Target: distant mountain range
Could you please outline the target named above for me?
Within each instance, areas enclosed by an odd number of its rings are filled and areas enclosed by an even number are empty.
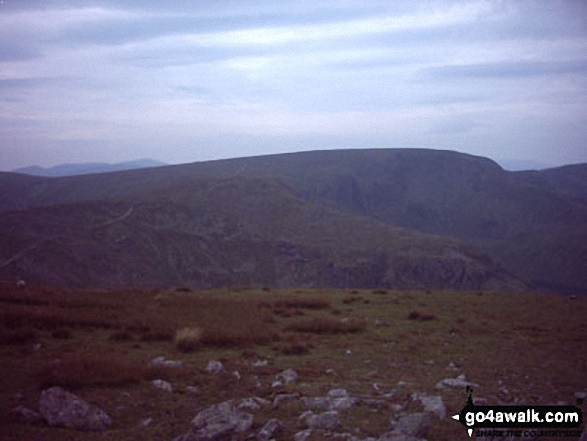
[[[52,178],[0,172],[0,229],[5,233],[0,240],[0,279],[24,278],[33,282],[82,286],[143,285],[218,287],[233,285],[319,287],[374,287],[412,289],[494,289],[518,291],[528,289],[567,293],[587,292],[587,163],[538,171],[508,172],[489,159],[448,151],[416,149],[374,149],[321,151],[251,157],[79,176]]]
[[[167,165],[163,162],[157,161],[150,159],[140,159],[136,160],[111,164],[107,163],[82,163],[62,164],[47,168],[37,166],[33,166],[15,169],[13,172],[37,176],[54,177],[78,175],[137,169],[162,166]]]

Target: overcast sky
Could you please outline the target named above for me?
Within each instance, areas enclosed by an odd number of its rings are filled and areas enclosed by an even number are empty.
[[[147,157],[173,163],[294,151],[342,148],[424,147],[455,150],[497,159],[523,159],[551,165],[587,162],[587,2],[583,0],[448,1],[244,0],[153,1],[149,0],[0,0],[0,171],[28,165],[48,166],[68,162],[115,162]]]

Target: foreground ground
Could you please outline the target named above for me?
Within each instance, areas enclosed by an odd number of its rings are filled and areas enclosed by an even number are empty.
[[[441,395],[450,417],[465,405],[466,395],[464,388],[437,389],[437,382],[463,374],[476,385],[474,395],[490,404],[575,404],[574,393],[587,390],[587,298],[492,292],[463,292],[359,290],[256,290],[245,287],[204,292],[186,288],[170,291],[157,289],[80,291],[0,284],[0,432],[5,440],[170,440],[187,432],[194,416],[206,407],[232,398],[261,397],[272,401],[280,393],[298,393],[302,397],[325,396],[330,390],[342,388],[364,400],[377,400],[377,406],[356,406],[339,412],[344,430],[362,438],[376,437],[389,430],[389,421],[399,409],[419,412],[418,404],[410,398],[413,393]],[[20,421],[9,411],[19,405],[38,411],[41,390],[56,384],[103,408],[115,421],[105,432],[83,432]],[[305,426],[296,417],[305,410],[299,399],[255,412],[255,428],[276,417],[286,425],[277,439],[290,439]],[[427,435],[428,440],[468,439],[463,427],[450,418],[435,419]],[[297,371],[299,377],[293,384],[274,386],[276,375],[289,367]],[[149,367],[149,361],[158,356],[183,362],[180,368]],[[214,374],[204,371],[210,360],[219,360],[224,366],[224,373]],[[174,387],[172,393],[154,387],[152,379],[165,379]],[[191,329],[178,338],[177,331]]]

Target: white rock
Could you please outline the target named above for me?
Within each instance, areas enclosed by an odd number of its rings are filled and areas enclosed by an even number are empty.
[[[160,379],[152,380],[152,384],[156,387],[165,391],[172,393],[173,391],[172,387],[170,383],[164,380]]]
[[[206,372],[210,374],[219,374],[223,372],[224,372],[224,368],[223,364],[219,361],[215,360],[210,360],[205,369]]]
[[[166,359],[162,356],[153,359],[149,364],[150,366],[154,367],[175,368],[179,368],[183,365],[182,361],[164,360]]]
[[[39,404],[40,409],[40,413],[50,426],[61,426],[74,429],[92,431],[99,430],[104,430],[112,424],[112,419],[101,409],[96,406],[90,405],[80,398],[58,387],[53,387],[42,392]]]
[[[276,375],[276,379],[281,381],[286,385],[293,384],[298,378],[298,373],[294,370],[290,368],[291,369],[287,369],[280,373]]]

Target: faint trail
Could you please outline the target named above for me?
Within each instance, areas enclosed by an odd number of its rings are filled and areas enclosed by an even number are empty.
[[[119,222],[127,218],[132,214],[134,210],[134,206],[131,206],[127,212],[117,218],[109,220],[97,226],[90,228],[91,229],[99,228],[110,225],[114,223]]]
[[[4,268],[18,260],[24,257],[24,255],[34,250],[44,243],[57,239],[61,238],[65,238],[68,236],[60,235],[55,235],[46,237],[40,240],[14,255],[0,264],[0,269]],[[122,221],[129,217],[134,211],[134,207],[132,205],[125,213],[118,217],[107,221],[103,223],[96,226],[92,226],[86,230],[89,231],[107,226],[112,224],[118,222]]]

